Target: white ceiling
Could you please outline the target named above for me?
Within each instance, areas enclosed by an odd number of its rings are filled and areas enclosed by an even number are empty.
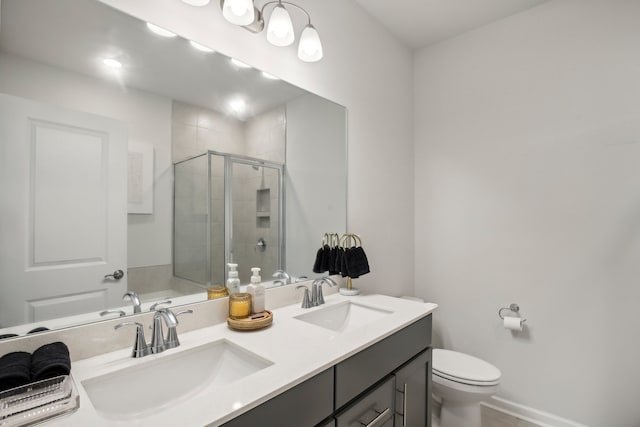
[[[404,43],[412,48],[420,48],[482,26],[492,22],[541,4],[549,0],[355,0],[359,5],[380,22],[393,34]]]

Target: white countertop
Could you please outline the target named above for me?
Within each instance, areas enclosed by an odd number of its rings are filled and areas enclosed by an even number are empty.
[[[272,310],[275,319],[270,327],[259,331],[241,332],[232,330],[224,323],[180,334],[181,347],[138,359],[131,358],[131,349],[121,350],[72,363],[72,374],[80,396],[80,407],[75,413],[49,421],[46,425],[50,427],[87,426],[192,426],[219,425],[253,408],[377,342],[432,312],[438,306],[431,303],[422,303],[380,295],[365,295],[348,297],[337,294],[326,297],[326,305],[304,310],[297,304]],[[163,409],[145,417],[120,421],[106,418],[96,411],[82,385],[84,380],[139,365],[208,343],[222,338],[236,344],[272,362],[272,365],[223,387],[206,387],[187,398],[176,400],[172,407]],[[391,314],[350,332],[339,333],[295,319],[295,316],[323,308],[347,300],[390,311]],[[172,387],[168,379],[166,387]]]

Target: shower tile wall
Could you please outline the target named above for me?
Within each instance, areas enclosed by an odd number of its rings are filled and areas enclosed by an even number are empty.
[[[198,107],[178,101],[173,101],[172,122],[172,158],[174,163],[203,153],[209,150],[241,155],[246,155],[247,150],[244,135],[244,122],[214,111]]]
[[[242,122],[219,113],[174,100],[172,118],[173,158],[175,162],[201,154],[209,150],[257,158],[279,163],[285,163],[285,141],[286,119],[284,107],[278,107]],[[249,282],[251,266],[258,266],[264,269],[265,280],[278,266],[278,219],[279,200],[277,171],[265,168],[263,182],[261,169],[256,172],[251,166],[236,165],[238,181],[234,187],[233,211],[236,216],[233,231],[235,245],[233,249],[234,260],[240,264],[240,278],[243,283]],[[210,281],[214,283],[224,283],[224,198],[223,165],[221,157],[212,155],[211,253],[212,273]],[[192,238],[196,243],[190,252],[194,256],[193,260],[182,259],[189,267],[189,277],[199,278],[201,284],[203,269],[196,266],[203,264],[202,258],[201,237],[195,230],[203,228],[194,225],[194,233],[176,239],[175,245],[181,239],[185,245]],[[257,207],[256,192],[260,188],[270,188],[270,220],[267,227],[265,221],[258,222],[256,211]],[[267,242],[267,250],[261,253],[255,246],[260,237]]]

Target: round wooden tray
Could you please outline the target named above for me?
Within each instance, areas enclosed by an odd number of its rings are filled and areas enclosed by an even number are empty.
[[[241,319],[232,319],[231,317],[227,317],[227,322],[229,327],[236,330],[243,331],[248,331],[261,329],[267,327],[271,325],[273,320],[273,314],[269,311],[265,310],[265,311],[257,313],[251,314],[249,317]],[[261,317],[255,318],[258,316],[263,316]]]

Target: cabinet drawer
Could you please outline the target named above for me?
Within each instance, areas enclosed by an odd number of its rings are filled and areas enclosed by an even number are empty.
[[[335,408],[338,409],[353,399],[364,390],[370,387],[420,352],[431,345],[431,315],[417,321],[403,329],[342,362],[335,366]]]
[[[394,410],[393,406],[394,392],[394,376],[388,378],[385,382],[368,393],[336,417],[336,427],[360,427],[364,426],[377,427],[389,427],[393,426],[393,416]]]
[[[224,427],[268,426],[289,427],[314,426],[333,413],[332,397],[333,389],[333,369],[331,368],[288,390],[244,414],[224,424]]]

